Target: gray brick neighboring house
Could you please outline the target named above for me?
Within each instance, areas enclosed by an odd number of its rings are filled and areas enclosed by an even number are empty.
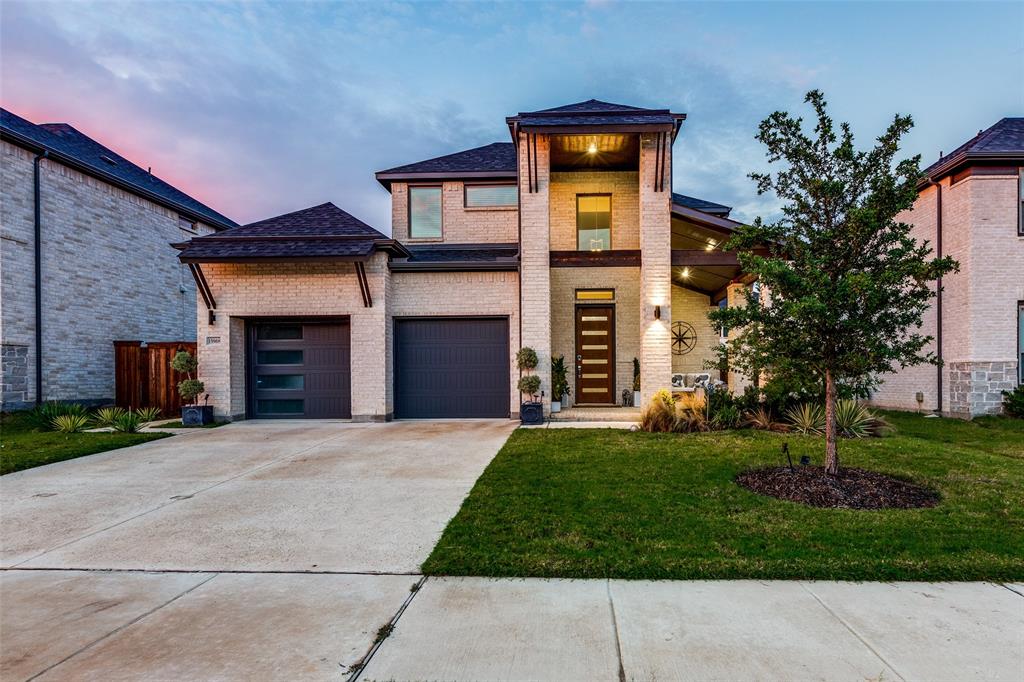
[[[113,340],[171,341],[196,339],[196,287],[187,268],[178,263],[170,243],[232,227],[237,224],[166,183],[67,124],[34,124],[6,110],[0,110],[0,358],[2,366],[2,410],[28,408],[41,398],[101,403],[114,401]],[[39,315],[36,306],[37,228],[39,236]]]
[[[872,399],[876,405],[904,409],[934,411],[963,418],[1001,412],[1002,392],[1024,382],[1024,177],[1024,118],[1004,118],[925,169],[916,205],[901,218],[914,226],[915,238],[929,241],[934,250],[957,259],[961,270],[944,278],[941,295],[924,319],[923,331],[936,338],[929,349],[943,360],[943,366],[919,365],[882,377],[884,382]]]

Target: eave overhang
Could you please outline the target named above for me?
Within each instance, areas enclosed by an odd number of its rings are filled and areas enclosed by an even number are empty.
[[[434,181],[443,181],[472,180],[476,179],[483,180],[516,180],[518,176],[516,169],[506,171],[486,171],[422,172],[399,173],[379,172],[374,176],[380,184],[390,192],[392,182],[428,183]]]
[[[964,152],[950,155],[927,169],[917,184],[917,190],[921,189],[968,166],[975,165],[994,165],[999,164],[1024,165],[1024,152],[1017,151],[1015,152]]]

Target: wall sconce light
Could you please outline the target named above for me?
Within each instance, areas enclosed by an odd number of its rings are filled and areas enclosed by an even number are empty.
[[[660,320],[661,318],[661,307],[660,305],[656,305],[654,309],[654,315],[655,319]]]

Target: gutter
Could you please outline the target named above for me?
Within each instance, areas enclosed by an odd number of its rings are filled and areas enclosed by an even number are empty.
[[[41,159],[48,158],[49,154],[48,150],[43,150],[33,158],[34,231],[34,282],[35,348],[35,401],[38,406],[43,402],[43,372],[42,368],[43,350],[42,319],[42,292],[41,263],[42,259],[41,242],[41,208],[40,165]]]

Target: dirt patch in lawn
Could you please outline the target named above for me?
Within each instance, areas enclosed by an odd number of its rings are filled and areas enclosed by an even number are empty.
[[[741,486],[760,494],[822,508],[878,509],[899,508],[905,509],[935,506],[939,501],[938,493],[926,487],[876,472],[850,467],[842,468],[836,476],[826,475],[823,467],[801,466],[792,469],[788,467],[773,467],[750,470],[739,474],[735,480]]]

